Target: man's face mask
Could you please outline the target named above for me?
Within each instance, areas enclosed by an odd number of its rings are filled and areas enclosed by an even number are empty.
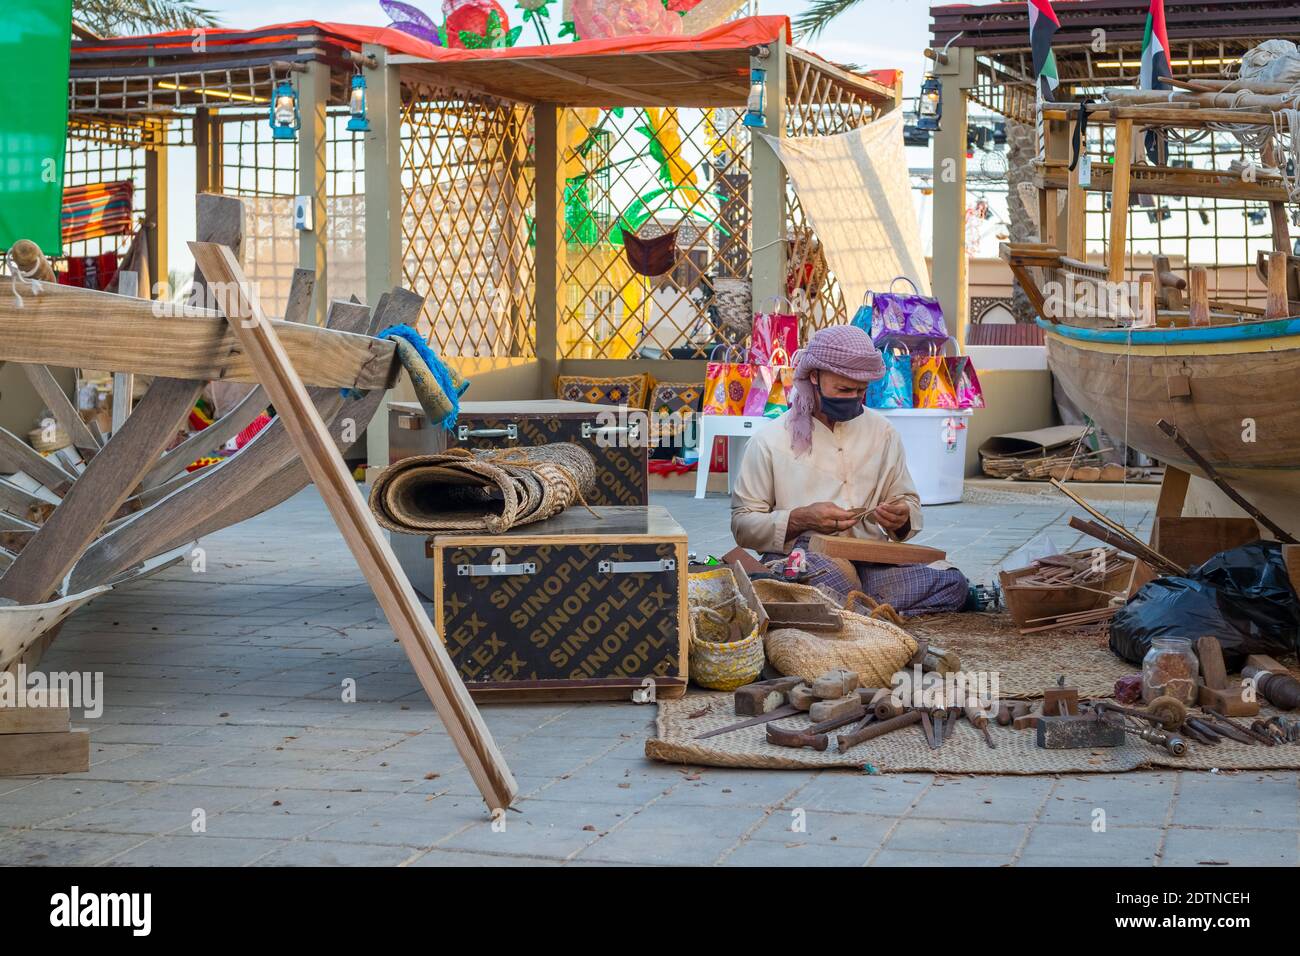
[[[822,390],[819,379],[816,385],[821,411],[831,422],[845,422],[860,416],[864,409],[864,400],[856,396],[852,396],[844,398],[834,398],[826,396]]]

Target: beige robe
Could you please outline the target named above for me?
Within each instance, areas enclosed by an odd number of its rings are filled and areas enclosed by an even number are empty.
[[[732,496],[732,532],[737,544],[761,552],[788,552],[787,526],[791,510],[826,500],[849,510],[872,507],[898,497],[907,504],[911,517],[908,538],[922,529],[922,513],[918,494],[907,467],[901,438],[891,424],[878,413],[867,408],[861,416],[829,428],[813,417],[812,448],[801,457],[794,456],[788,424],[791,412],[787,412],[749,441]],[[862,520],[845,533],[861,538],[884,539],[885,535],[876,524]]]

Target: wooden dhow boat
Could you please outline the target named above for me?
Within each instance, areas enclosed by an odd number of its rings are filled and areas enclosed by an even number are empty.
[[[91,598],[180,558],[195,540],[272,508],[305,487],[312,479],[278,416],[236,452],[217,463],[191,471],[189,467],[245,430],[271,403],[221,312],[67,287],[35,277],[53,278],[42,259],[25,268],[15,257],[17,273],[0,284],[0,361],[18,363],[72,445],[45,456],[5,429],[0,429],[0,672],[21,663],[33,666],[66,617]],[[372,309],[354,302],[332,302],[325,329],[307,324],[314,282],[311,271],[296,271],[285,320],[272,323],[340,452],[350,446],[374,415],[399,371],[392,342],[371,337],[386,325],[415,321],[424,299],[396,288]],[[48,367],[96,368],[154,376],[146,392],[110,439],[84,422]],[[251,390],[212,424],[168,450],[208,381],[249,382]],[[243,206],[231,197],[203,196],[200,203],[199,236],[238,250],[242,239]]]
[[[1108,103],[1089,105],[1087,121],[1115,126],[1113,165],[1093,164],[1092,182],[1083,181],[1082,165],[1049,153],[1039,160],[1036,174],[1042,242],[1003,244],[1001,253],[1040,315],[1050,370],[1079,409],[1111,437],[1169,465],[1165,487],[1176,486],[1177,497],[1162,495],[1162,514],[1235,516],[1260,511],[1273,520],[1260,526],[1266,537],[1300,536],[1300,346],[1300,259],[1291,254],[1287,205],[1291,195],[1281,173],[1268,163],[1284,163],[1284,149],[1300,145],[1266,139],[1259,168],[1220,170],[1138,164],[1134,157],[1142,128],[1173,127],[1202,131],[1229,122],[1275,129],[1272,112],[1284,106],[1283,98],[1247,93],[1249,112],[1224,110],[1216,88],[1153,95],[1112,92]],[[1268,291],[1264,306],[1210,297],[1206,268],[1192,267],[1178,275],[1165,256],[1152,256],[1149,268],[1134,276],[1127,258],[1126,234],[1130,194],[1136,191],[1150,195],[1227,197],[1267,204],[1273,225],[1273,250],[1259,253],[1255,266]],[[1088,190],[1110,192],[1108,257],[1105,262],[1088,261],[1084,245],[1085,195]],[[1044,104],[1039,110],[1046,128],[1063,123],[1071,135],[1079,117],[1076,104]],[[1249,503],[1242,508],[1209,480],[1216,475]],[[1044,136],[1049,145],[1070,138]]]

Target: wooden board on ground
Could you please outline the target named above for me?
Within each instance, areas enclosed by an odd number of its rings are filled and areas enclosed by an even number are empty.
[[[90,767],[90,734],[85,730],[65,732],[45,733],[0,734],[0,776],[89,772]]]
[[[209,282],[224,282],[229,323],[276,409],[352,553],[489,809],[495,813],[512,804],[518,787],[479,712],[454,669],[447,652],[344,463],[280,340],[276,327],[266,319],[240,267],[228,249],[209,243],[190,243],[195,260]]]
[[[859,562],[898,565],[909,564],[926,564],[946,559],[946,552],[935,548],[902,542],[893,542],[835,535],[812,534],[809,543],[809,551],[830,557]]]
[[[0,735],[43,733],[62,733],[70,730],[70,710],[66,691],[61,691],[56,694],[30,692],[30,697],[23,701],[23,706],[9,706],[0,702]],[[0,773],[5,769],[0,766]]]

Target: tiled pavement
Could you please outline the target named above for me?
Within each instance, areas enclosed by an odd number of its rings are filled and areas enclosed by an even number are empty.
[[[1139,865],[1298,864],[1300,858],[1300,791],[1296,773],[1159,772],[1042,777],[867,776],[851,772],[731,771],[665,766],[642,757],[654,712],[631,704],[490,706],[483,713],[519,780],[523,798],[495,829],[319,500],[310,489],[271,513],[203,541],[205,571],[183,565],[99,599],[70,621],[43,667],[103,671],[107,701],[102,718],[81,724],[92,729],[92,770],[85,775],[0,779],[0,863],[242,865],[246,864],[507,865],[723,864],[972,865],[1134,864]],[[1074,545],[1066,508],[1056,498],[996,496],[927,510],[926,539],[938,542],[977,581],[1026,539],[1047,530],[1060,548]],[[725,498],[658,494],[688,529],[695,551],[717,554],[729,547]],[[1149,504],[1106,505],[1132,528],[1150,524]],[[356,681],[356,703],[342,702],[343,681]]]

